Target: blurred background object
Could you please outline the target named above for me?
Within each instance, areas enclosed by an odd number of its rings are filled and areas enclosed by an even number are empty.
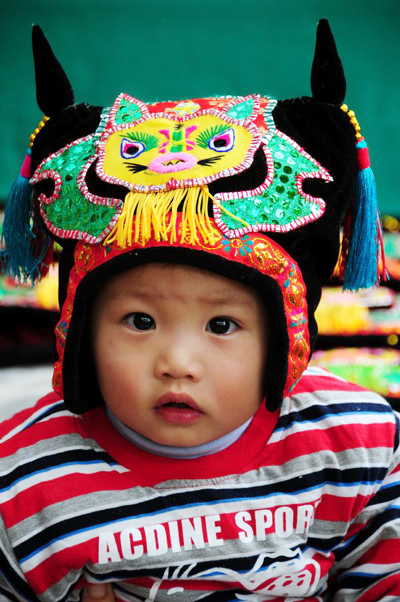
[[[389,278],[385,285],[378,288],[351,293],[343,293],[340,284],[333,278],[331,283],[323,290],[320,304],[317,310],[316,315],[319,331],[316,350],[310,363],[328,369],[339,376],[373,390],[387,398],[396,409],[400,410],[400,221],[393,216],[385,215],[382,220],[385,229],[384,240],[387,267],[389,274]]]

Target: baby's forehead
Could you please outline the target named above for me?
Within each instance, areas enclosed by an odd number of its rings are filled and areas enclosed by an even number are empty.
[[[148,300],[160,300],[165,299],[178,301],[195,299],[200,303],[207,305],[213,305],[222,304],[236,306],[243,306],[249,303],[258,303],[259,295],[253,288],[220,274],[190,264],[163,262],[156,262],[143,264],[129,269],[114,276],[105,283],[99,292],[99,296],[105,300],[120,300],[132,298],[140,298]]]
[[[219,278],[220,276],[209,270],[193,265],[186,263],[179,263],[158,261],[156,262],[150,262],[141,264],[128,269],[120,274],[126,281],[132,280],[134,282],[139,280],[142,281],[147,281],[150,283],[154,283],[157,276],[158,275],[164,278],[169,276],[173,277],[179,274],[184,274],[193,279],[213,279],[213,277]]]

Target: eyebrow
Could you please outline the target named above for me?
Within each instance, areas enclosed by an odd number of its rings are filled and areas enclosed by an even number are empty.
[[[209,296],[200,298],[200,300],[208,305],[218,305],[239,306],[243,306],[244,302],[239,295],[231,294],[221,294],[219,295]]]
[[[210,306],[222,305],[239,307],[245,304],[239,295],[228,293],[222,293],[209,296],[202,296],[198,298],[200,302]],[[154,298],[156,295],[152,291],[140,290],[126,290],[117,295],[112,299],[117,301],[132,298],[144,299],[145,300]],[[166,296],[162,294],[157,294],[157,298],[162,299]]]

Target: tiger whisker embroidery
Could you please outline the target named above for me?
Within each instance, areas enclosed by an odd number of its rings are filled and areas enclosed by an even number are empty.
[[[149,166],[132,163],[129,162],[129,161],[125,161],[124,164],[128,170],[132,172],[133,173],[139,173],[139,172],[147,169],[148,167]]]
[[[221,156],[215,156],[213,157],[206,158],[198,161],[198,165],[201,165],[207,167],[211,165],[221,159]]]

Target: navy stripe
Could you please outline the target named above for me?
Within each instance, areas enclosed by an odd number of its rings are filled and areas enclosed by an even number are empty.
[[[343,537],[340,535],[329,537],[324,535],[319,538],[315,537],[308,537],[307,544],[304,549],[307,550],[309,549],[324,553],[328,553],[333,550],[343,542]]]
[[[373,535],[377,532],[386,524],[394,524],[400,520],[400,507],[396,506],[392,506],[383,511],[379,514],[375,516],[373,520],[358,533],[353,536],[349,541],[337,550],[336,555],[337,560],[341,560],[347,555],[351,554],[367,540],[373,537]]]
[[[398,414],[395,413],[394,415],[396,424],[396,429],[394,443],[394,452],[396,452],[399,446],[400,430],[400,423]]]
[[[39,458],[35,458],[17,467],[9,473],[1,476],[1,485],[0,492],[6,491],[16,483],[30,477],[35,474],[62,467],[68,465],[102,463],[109,465],[115,465],[115,461],[104,451],[97,451],[89,448],[87,449],[73,449],[62,452],[50,453]]]
[[[380,575],[363,573],[361,572],[351,572],[340,577],[339,579],[340,587],[344,589],[357,590],[367,588],[376,583],[377,579],[383,579],[391,575],[391,572],[384,573]]]
[[[37,416],[31,421],[26,425],[24,427],[21,432],[25,431],[27,429],[47,417],[57,413],[66,411],[67,409],[64,402],[61,401],[49,407],[44,409],[43,413]]]
[[[0,585],[0,600],[6,600],[14,602],[19,602],[18,598],[16,598],[13,594],[6,590]]]
[[[379,415],[386,414],[391,417],[394,415],[390,407],[382,403],[371,403],[367,404],[352,402],[350,403],[344,403],[320,405],[316,406],[314,405],[305,409],[291,412],[281,417],[278,421],[275,431],[286,430],[295,423],[308,422],[318,422],[333,416],[340,417],[353,414],[360,415],[364,414],[373,416],[374,414]]]
[[[9,585],[11,590],[20,597],[19,598],[11,596],[7,599],[14,600],[18,600],[22,598],[28,602],[34,602],[38,599],[35,594],[26,581],[19,576],[19,575],[10,564],[8,558],[0,548],[0,578],[3,582]],[[9,597],[10,595],[7,590],[6,593]]]
[[[94,509],[90,512],[64,520],[49,526],[16,547],[15,552],[19,561],[25,560],[54,542],[76,533],[87,531],[103,526],[128,519],[160,515],[158,520],[162,523],[162,515],[175,509],[202,506],[208,506],[223,502],[228,503],[233,501],[266,498],[279,495],[297,495],[302,492],[320,488],[327,484],[331,484],[338,487],[347,487],[364,483],[376,483],[387,470],[375,467],[364,470],[365,475],[357,468],[345,470],[335,469],[325,469],[307,474],[279,483],[275,483],[248,488],[224,489],[204,489],[200,491],[186,491],[163,496],[158,496],[151,500],[137,501],[131,504],[122,503],[117,507],[99,510]]]
[[[378,491],[374,497],[370,499],[367,505],[368,507],[372,507],[377,505],[390,503],[391,501],[396,499],[400,500],[400,482],[395,483],[384,486]],[[398,474],[400,478],[400,471]]]

